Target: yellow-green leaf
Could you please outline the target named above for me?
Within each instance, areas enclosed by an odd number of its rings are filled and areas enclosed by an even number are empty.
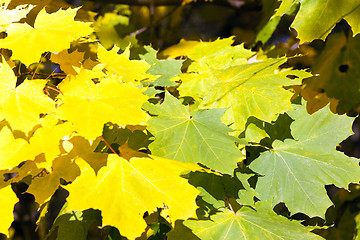
[[[114,155],[110,155],[108,161],[107,166],[100,169],[96,176],[93,169],[87,164],[81,161],[76,161],[80,164],[82,171],[81,176],[75,180],[72,184],[65,186],[70,193],[68,200],[68,210],[83,210],[89,208],[94,208],[102,210],[103,222],[104,225],[112,225],[119,229],[121,234],[131,239],[139,237],[146,227],[146,223],[142,216],[147,210],[150,214],[158,208],[166,207],[169,214],[170,221],[174,223],[176,219],[186,219],[194,216],[196,208],[195,199],[199,191],[189,184],[186,179],[179,176],[184,170],[200,169],[196,165],[183,163],[171,160],[159,158],[152,159],[148,158],[133,158],[129,161]]]
[[[98,59],[100,62],[105,64],[106,68],[110,74],[115,73],[125,82],[131,82],[137,80],[142,80],[151,76],[152,75],[144,73],[150,66],[146,61],[142,60],[129,60],[130,54],[130,50],[128,46],[122,54],[118,54],[119,49],[116,45],[108,52],[102,45],[98,45]]]

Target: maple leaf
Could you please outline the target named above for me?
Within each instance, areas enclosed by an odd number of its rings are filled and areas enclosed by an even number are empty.
[[[300,39],[300,43],[306,42],[310,42],[315,39],[325,39],[328,34],[341,19],[345,19],[352,27],[354,34],[360,33],[359,17],[360,15],[360,5],[359,1],[347,0],[340,1],[336,0],[320,0],[316,1],[308,0],[282,0],[281,4],[277,10],[273,17],[277,16],[281,16],[287,13],[295,4],[300,4],[300,8],[296,15],[291,27],[295,28],[298,34],[298,38]]]
[[[289,91],[285,90],[284,86],[300,84],[302,79],[313,75],[304,71],[296,70],[283,69],[279,72],[278,67],[287,61],[286,57],[274,59],[268,59],[248,63],[248,60],[254,53],[244,48],[243,45],[231,46],[233,42],[233,38],[226,38],[207,43],[202,42],[192,47],[192,51],[187,54],[190,59],[194,60],[189,67],[186,73],[179,76],[182,83],[179,87],[180,96],[192,96],[196,101],[201,101],[200,108],[226,108],[228,110],[222,119],[227,125],[233,124],[232,128],[238,130],[244,130],[247,119],[251,116],[270,122],[278,113],[282,113],[291,109],[291,104],[290,100],[293,94]],[[288,78],[289,74],[298,77],[294,79]]]
[[[219,109],[201,110],[190,112],[187,106],[182,105],[177,99],[168,93],[166,93],[164,102],[160,105],[144,105],[144,108],[152,114],[157,116],[148,121],[149,126],[148,129],[155,137],[155,141],[149,145],[149,148],[154,155],[185,162],[197,163],[201,163],[212,169],[225,173],[232,174],[237,163],[243,156],[235,144],[236,139],[227,134],[231,129],[222,123],[220,119],[225,110]]]
[[[172,223],[177,219],[186,219],[193,216],[196,208],[195,199],[199,191],[187,183],[187,180],[178,176],[184,171],[188,170],[199,169],[198,166],[160,158],[133,158],[129,161],[114,155],[109,155],[107,166],[100,169],[97,176],[90,166],[81,161],[77,161],[81,169],[81,175],[71,184],[64,187],[70,192],[68,199],[68,210],[81,210],[89,208],[94,208],[102,211],[103,220],[103,224],[108,224],[116,227],[120,230],[121,234],[131,239],[140,236],[147,226],[143,218],[143,214],[147,211],[151,213],[158,207],[162,207],[166,206]],[[89,192],[88,186],[92,186]]]
[[[0,47],[3,48],[11,49],[13,53],[12,58],[17,59],[27,65],[39,61],[41,54],[47,51],[52,52],[59,52],[70,47],[71,42],[83,36],[86,36],[93,31],[89,23],[88,23],[73,20],[79,8],[73,9],[69,9],[65,10],[60,10],[51,14],[46,13],[45,9],[41,10],[37,16],[33,27],[32,27],[26,23],[13,23],[6,28],[8,36],[4,39],[0,39]]]
[[[46,82],[46,80],[26,80],[18,86],[16,86],[17,79],[14,74],[14,73],[7,63],[3,59],[3,63],[0,64],[0,73],[3,77],[0,81],[0,111],[5,119],[9,122],[12,128],[20,130],[26,133],[32,129],[35,125],[39,123],[41,113],[48,113],[55,110],[55,104],[53,100],[46,96],[43,92]]]
[[[323,238],[310,232],[312,228],[304,227],[300,222],[292,221],[271,211],[271,208],[257,207],[256,211],[249,207],[244,206],[235,213],[228,210],[213,215],[210,220],[203,221],[189,220],[185,221],[184,225],[191,229],[194,234],[203,240],[222,239],[272,239],[284,240],[301,239],[323,239]]]
[[[34,5],[29,4],[19,5],[15,7],[17,8],[11,10],[7,9],[8,5],[9,5],[10,1],[1,1],[0,4],[1,4],[0,9],[0,26],[5,27],[10,24],[16,22],[25,17],[34,6]]]
[[[211,74],[205,74],[203,79],[202,73],[194,74],[196,78],[192,79],[190,75],[182,80],[182,84],[179,89],[181,96],[194,96],[194,98],[204,98],[199,108],[229,108],[222,119],[227,124],[236,123],[231,127],[237,130],[244,130],[247,119],[251,116],[270,122],[278,113],[282,113],[292,108],[290,100],[293,94],[289,91],[284,89],[285,86],[300,84],[302,79],[313,75],[304,71],[294,70],[288,70],[277,71],[278,67],[287,61],[286,57],[276,59],[269,59],[262,61],[249,64],[243,64],[230,67],[224,70],[211,70]],[[294,79],[289,79],[287,75],[294,75],[299,78]],[[195,90],[200,88],[201,90]]]
[[[360,36],[359,34],[353,38],[351,36],[347,37],[344,33],[341,32],[330,35],[327,39],[325,48],[316,60],[312,67],[312,72],[318,75],[304,81],[306,87],[301,91],[306,93],[310,100],[317,98],[323,92],[325,92],[327,97],[339,100],[337,106],[337,110],[341,112],[345,112],[357,107],[360,103],[360,94],[359,90],[360,86],[358,79],[360,72],[360,67],[359,63],[360,59],[359,55],[360,43]],[[323,105],[326,105],[329,101],[329,99],[325,99],[328,101],[323,101]],[[308,93],[313,91],[317,93],[312,96]]]
[[[142,104],[147,100],[146,96],[142,94],[142,90],[132,83],[124,83],[115,75],[101,79],[100,83],[95,84],[88,75],[86,70],[82,69],[77,76],[69,76],[59,84],[59,88],[63,94],[58,95],[57,99],[61,102],[57,109],[60,118],[69,121],[74,124],[75,129],[81,135],[89,139],[94,139],[102,134],[103,125],[109,121],[120,126],[129,125],[145,125],[148,116],[141,108]]]
[[[66,122],[66,123],[56,125],[52,126],[44,126],[36,130],[33,136],[29,139],[31,151],[37,155],[43,153],[45,157],[46,161],[45,163],[38,163],[39,167],[50,168],[52,163],[53,159],[60,154],[60,149],[59,147],[61,139],[66,136],[71,134],[73,131],[73,127],[71,123]]]
[[[162,52],[162,54],[167,56],[176,57],[186,55],[191,59],[196,61],[196,67],[199,68],[212,67],[216,69],[225,69],[231,66],[246,63],[248,58],[256,54],[250,50],[244,48],[244,44],[234,46],[230,46],[234,43],[234,37],[228,37],[230,38],[218,39],[212,42],[207,42],[187,41],[183,40],[177,45],[171,47]],[[189,70],[191,72],[194,67],[194,63],[193,63]],[[199,70],[198,68],[193,70]]]
[[[335,184],[338,187],[347,188],[349,183],[359,181],[360,172],[358,160],[347,156],[335,150],[337,144],[352,133],[351,128],[352,119],[346,116],[337,116],[331,113],[328,108],[324,108],[310,116],[306,111],[305,106],[294,105],[295,109],[288,112],[289,116],[295,120],[290,126],[292,135],[295,139],[285,139],[284,142],[276,140],[273,144],[273,149],[262,153],[259,158],[255,159],[250,165],[251,169],[264,177],[259,177],[255,190],[261,195],[258,198],[262,200],[273,199],[274,203],[284,202],[291,213],[303,212],[311,217],[318,216],[324,217],[326,209],[332,204],[326,193],[325,185]]]
[[[61,240],[70,240],[74,239],[79,240],[84,240],[88,238],[89,228],[94,225],[101,226],[102,219],[101,217],[101,213],[99,210],[90,209],[80,212],[75,211],[68,213],[62,214],[57,217],[52,225],[48,235],[56,234],[56,239]],[[120,236],[119,240],[123,240]],[[109,236],[107,238],[111,239]],[[113,239],[117,238],[112,238]]]
[[[14,216],[13,212],[14,206],[18,201],[18,199],[11,187],[11,185],[6,186],[0,189],[0,202],[1,206],[0,211],[1,216],[0,233],[4,233],[4,234],[8,235],[8,229],[10,228],[11,224],[14,220]]]
[[[32,159],[35,155],[31,154],[30,148],[28,143],[25,139],[19,138],[15,139],[12,133],[9,128],[5,126],[1,129],[0,134],[0,169],[9,169],[15,167],[23,161]]]
[[[103,46],[99,44],[97,52],[98,57],[98,61],[105,64],[105,68],[109,71],[109,75],[115,73],[125,82],[131,82],[137,80],[142,80],[151,77],[151,75],[145,73],[150,66],[146,61],[142,60],[129,60],[130,54],[130,46],[127,47],[122,54],[119,55],[118,52],[120,50],[119,47],[115,46],[108,52]]]
[[[52,53],[50,59],[51,61],[59,64],[62,71],[68,74],[76,75],[78,73],[75,69],[74,67],[80,68],[84,57],[84,53],[83,52],[79,52],[76,50],[70,53],[69,54],[68,50],[64,50],[59,53],[55,54],[56,53]]]
[[[181,74],[181,67],[183,63],[183,60],[179,60],[171,59],[161,60],[157,59],[157,51],[153,49],[153,48],[149,46],[145,46],[144,48],[149,52],[145,54],[140,57],[147,62],[152,66],[145,72],[157,76],[155,75],[160,76],[154,81],[147,81],[148,85],[150,83],[154,85],[155,86],[164,86],[168,87],[175,86],[179,84],[170,79],[176,76]]]
[[[39,204],[43,204],[47,200],[53,195],[60,185],[60,178],[68,182],[75,181],[76,177],[80,175],[80,169],[76,164],[70,157],[66,156],[62,156],[55,159],[52,163],[52,172],[44,174],[43,176],[37,176],[33,178],[27,192],[33,194],[36,200]]]

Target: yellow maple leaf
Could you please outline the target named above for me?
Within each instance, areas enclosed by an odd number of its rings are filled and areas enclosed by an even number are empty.
[[[26,192],[33,194],[37,203],[42,204],[47,200],[53,195],[60,185],[60,179],[64,179],[64,180],[69,182],[75,180],[76,177],[80,175],[80,169],[72,159],[66,156],[56,158],[53,162],[51,172],[42,176],[37,176],[33,178],[31,183]]]
[[[0,134],[0,169],[7,169],[15,167],[23,161],[30,160],[33,156],[30,155],[30,150],[28,142],[24,139],[20,138],[15,139],[12,133],[9,128],[5,126],[1,129]]]
[[[53,53],[50,59],[51,61],[59,64],[62,71],[63,71],[68,74],[76,75],[77,71],[75,70],[74,66],[80,68],[84,57],[84,52],[79,52],[76,50],[68,54],[68,50],[64,50],[57,54]]]
[[[45,157],[46,161],[38,164],[38,166],[50,169],[53,160],[56,156],[60,154],[60,150],[59,146],[60,144],[60,140],[64,137],[71,134],[73,130],[73,127],[71,123],[66,122],[66,123],[56,125],[52,127],[42,127],[37,129],[34,134],[30,139],[30,147],[32,152],[36,155],[43,153]]]
[[[34,6],[35,5],[27,4],[16,6],[16,8],[11,10],[7,9],[8,6],[10,2],[10,0],[4,1],[5,0],[1,1],[0,2],[1,6],[0,7],[0,26],[5,26],[18,21],[26,16],[29,12]]]
[[[55,111],[55,104],[53,100],[48,97],[42,92],[46,82],[45,80],[25,80],[23,83],[16,87],[16,82],[17,80],[12,70],[7,63],[3,59],[3,63],[0,63],[0,113],[10,124],[12,128],[20,130],[26,133],[32,129],[35,125],[39,124],[40,116],[41,112],[44,114]]]
[[[130,54],[130,47],[127,47],[123,53],[119,55],[118,53],[119,49],[116,45],[108,52],[103,46],[99,44],[97,53],[99,62],[106,64],[106,69],[110,72],[109,74],[115,73],[122,78],[123,82],[129,82],[137,80],[142,80],[148,78],[153,78],[154,76],[145,73],[150,66],[146,61],[142,60],[129,60]]]
[[[49,15],[43,8],[38,14],[33,27],[25,23],[13,23],[6,28],[8,36],[4,39],[0,39],[0,48],[4,48],[11,49],[13,53],[12,57],[19,60],[27,65],[39,61],[41,54],[47,51],[54,52],[59,52],[70,47],[71,42],[83,36],[86,36],[93,31],[89,23],[87,23],[73,20],[77,12],[78,8],[74,9],[70,9],[64,10],[60,10]]]
[[[0,212],[1,218],[0,229],[0,233],[4,233],[4,234],[8,235],[8,229],[10,228],[11,224],[14,219],[13,214],[14,205],[18,202],[18,199],[13,191],[11,187],[11,185],[9,185],[5,187],[0,189],[0,206],[1,204]]]
[[[70,76],[64,80],[58,85],[63,94],[57,95],[60,102],[57,108],[59,116],[62,120],[67,120],[74,124],[75,130],[81,135],[88,139],[93,139],[102,135],[103,125],[108,122],[112,122],[121,126],[128,125],[146,125],[148,116],[141,108],[142,104],[147,100],[146,96],[142,94],[142,90],[132,83],[123,83],[114,75],[102,79],[100,83],[95,84],[87,74],[87,71],[81,70],[77,76]]]
[[[134,239],[139,236],[146,229],[146,223],[143,218],[143,214],[147,211],[150,213],[156,210],[157,207],[166,207],[172,224],[177,219],[186,219],[195,215],[196,206],[195,199],[199,192],[196,188],[190,185],[187,180],[179,176],[183,172],[187,170],[198,169],[199,167],[194,164],[183,163],[171,160],[156,157],[155,159],[147,158],[133,158],[129,161],[112,154],[108,158],[107,166],[100,169],[96,176],[94,171],[88,164],[81,160],[76,160],[82,170],[81,175],[71,184],[65,187],[70,193],[68,200],[68,210],[82,210],[90,208],[100,209],[102,212],[104,226],[108,224],[117,227],[122,235],[130,239]]]

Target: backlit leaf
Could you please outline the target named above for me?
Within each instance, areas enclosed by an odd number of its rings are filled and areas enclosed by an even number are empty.
[[[1,129],[0,134],[0,169],[9,169],[16,166],[22,162],[27,160],[31,160],[34,156],[30,155],[30,148],[28,143],[25,139],[19,138],[15,139],[12,133],[9,128],[5,126]]]
[[[300,3],[300,8],[291,26],[297,31],[301,43],[306,42],[310,42],[316,38],[325,39],[328,34],[339,21],[344,18],[350,25],[353,29],[354,35],[360,32],[359,22],[360,10],[360,2],[351,0],[345,0],[341,1],[335,0],[282,0],[282,3],[274,16],[280,16],[287,13],[292,6]]]
[[[324,217],[325,211],[332,203],[328,197],[326,192],[325,185],[335,184],[338,187],[347,188],[349,183],[359,181],[360,175],[359,160],[348,157],[336,150],[336,145],[345,138],[351,134],[351,125],[352,119],[346,116],[337,116],[331,113],[329,109],[325,108],[312,115],[308,114],[304,106],[296,105],[296,109],[288,112],[291,118],[295,120],[291,125],[291,133],[294,139],[285,139],[284,142],[277,140],[273,143],[273,149],[262,153],[259,158],[255,159],[250,165],[250,168],[261,175],[258,180],[256,187],[256,191],[260,194],[259,198],[262,200],[273,199],[274,203],[284,202],[292,214],[302,212],[312,217],[317,216]]]
[[[241,153],[235,145],[235,139],[227,134],[231,129],[222,123],[220,119],[225,110],[221,109],[199,110],[194,112],[190,112],[189,108],[181,104],[178,100],[168,93],[166,93],[164,104],[158,105],[147,105],[146,109],[152,114],[158,116],[148,121],[149,125],[148,129],[155,137],[155,141],[148,146],[154,155],[185,162],[197,163],[201,163],[212,169],[225,173],[231,174],[236,167],[237,162],[243,157]]]
[[[146,70],[151,66],[143,60],[129,60],[130,54],[130,47],[127,47],[122,54],[118,54],[119,47],[115,46],[108,52],[103,46],[99,45],[97,55],[98,53],[98,59],[100,62],[105,64],[105,68],[109,71],[109,75],[115,73],[120,77],[122,81],[127,82],[131,82],[137,80],[142,80],[149,77],[151,74],[145,74]]]
[[[211,220],[202,221],[190,220],[185,221],[184,225],[192,229],[193,233],[203,240],[226,239],[237,239],[241,240],[254,239],[268,239],[275,240],[273,239],[285,240],[302,239],[306,240],[311,239],[324,239],[310,232],[311,229],[305,227],[298,222],[289,220],[282,216],[277,215],[272,211],[265,208],[256,209],[256,211],[249,207],[244,206],[235,213],[229,210],[215,214],[211,218]]]
[[[147,210],[150,213],[161,207],[167,208],[171,222],[175,222],[176,219],[185,219],[194,216],[196,207],[195,200],[198,192],[195,188],[188,184],[187,180],[179,176],[183,171],[187,170],[198,169],[196,165],[187,164],[165,159],[159,158],[152,159],[148,158],[133,158],[129,161],[114,155],[110,155],[108,161],[107,166],[100,169],[97,176],[90,166],[83,162],[78,163],[82,168],[81,176],[75,180],[72,184],[65,186],[70,193],[68,200],[68,210],[81,210],[89,208],[94,208],[102,211],[103,221],[104,225],[112,225],[119,229],[121,234],[131,239],[138,237],[146,229],[146,224],[143,215]],[[91,185],[91,191],[87,190]]]
[[[63,94],[57,96],[61,103],[57,109],[61,119],[69,121],[74,124],[75,129],[81,135],[89,139],[94,139],[102,134],[103,126],[105,123],[110,122],[121,126],[128,125],[144,125],[147,119],[147,114],[141,108],[142,104],[147,100],[146,96],[142,94],[142,90],[138,88],[133,83],[122,83],[115,75],[102,79],[100,83],[95,84],[84,69],[75,77],[71,76],[64,80],[58,85]]]
[[[5,118],[10,124],[12,128],[20,130],[26,133],[32,129],[36,125],[40,123],[40,114],[48,113],[55,110],[55,104],[53,100],[46,96],[43,92],[46,82],[45,80],[26,80],[18,86],[15,85],[17,80],[12,70],[7,63],[3,61],[0,70],[1,77],[0,84],[0,110]]]
[[[69,9],[65,10],[59,10],[55,13],[49,14],[44,9],[40,11],[36,19],[33,27],[25,23],[15,23],[6,28],[8,36],[4,39],[0,39],[0,47],[11,49],[13,53],[12,57],[21,61],[27,65],[39,61],[42,53],[47,51],[54,52],[59,52],[70,47],[71,42],[89,34],[93,31],[88,22],[73,21],[78,9]]]
[[[1,203],[0,213],[1,217],[0,232],[1,233],[8,235],[8,230],[10,226],[14,219],[13,214],[14,205],[18,202],[18,199],[13,191],[11,187],[11,185],[9,185],[5,187],[0,189],[0,205]]]

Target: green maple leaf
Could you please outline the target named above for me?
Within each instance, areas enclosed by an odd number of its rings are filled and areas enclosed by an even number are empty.
[[[297,109],[287,112],[295,120],[291,125],[291,132],[294,139],[286,139],[282,142],[278,140],[274,141],[272,150],[264,152],[250,164],[250,168],[261,175],[255,188],[261,200],[273,199],[274,203],[284,202],[292,213],[302,212],[312,217],[317,216],[324,217],[325,211],[332,203],[328,197],[326,192],[325,185],[334,184],[338,187],[347,188],[348,184],[352,182],[358,182],[360,174],[359,161],[356,159],[348,157],[336,150],[336,145],[342,140],[352,134],[351,127],[352,119],[345,116],[339,116],[332,114],[328,108],[325,108],[312,115],[308,115],[304,106],[295,105]]]
[[[341,1],[335,0],[283,0],[273,17],[280,16],[288,13],[293,6],[300,3],[300,8],[291,26],[291,27],[295,28],[298,33],[298,37],[301,43],[306,41],[311,42],[312,40],[317,38],[324,39],[331,30],[341,19],[345,19],[350,24],[353,29],[354,35],[360,32],[360,1],[346,0]]]
[[[149,46],[145,46],[144,48],[149,52],[145,54],[141,57],[148,63],[153,65],[145,72],[154,75],[158,75],[159,77],[153,82],[148,82],[153,84],[156,86],[164,86],[168,87],[175,86],[178,84],[170,79],[181,74],[181,68],[183,61],[183,60],[168,59],[164,60],[159,60],[156,55],[157,53],[158,52]]]
[[[148,129],[155,137],[155,141],[149,145],[152,154],[159,156],[184,162],[201,163],[215,170],[225,173],[232,174],[237,162],[243,157],[240,151],[236,148],[235,143],[236,139],[227,134],[231,129],[222,123],[220,119],[224,113],[225,109],[196,110],[191,113],[188,107],[183,105],[175,98],[166,92],[164,104],[158,105],[147,104],[145,108],[152,114],[158,116],[148,121],[149,126]]]
[[[355,36],[354,38],[345,36],[345,34],[341,32],[342,33],[335,33],[328,37],[325,48],[312,67],[312,72],[318,74],[318,76],[310,78],[305,81],[307,87],[309,87],[313,90],[320,93],[325,91],[327,96],[339,100],[337,107],[340,112],[348,111],[356,107],[360,104],[360,81],[357,79],[360,74],[360,57],[359,53],[360,45],[360,35]]]
[[[189,220],[185,221],[184,225],[191,229],[196,236],[203,240],[224,239],[273,239],[277,239],[281,240],[290,239],[324,239],[308,231],[312,230],[305,227],[298,222],[289,220],[284,217],[277,215],[273,212],[264,206],[259,207],[255,210],[249,207],[244,206],[235,213],[229,210],[213,215],[210,220],[203,221]]]

